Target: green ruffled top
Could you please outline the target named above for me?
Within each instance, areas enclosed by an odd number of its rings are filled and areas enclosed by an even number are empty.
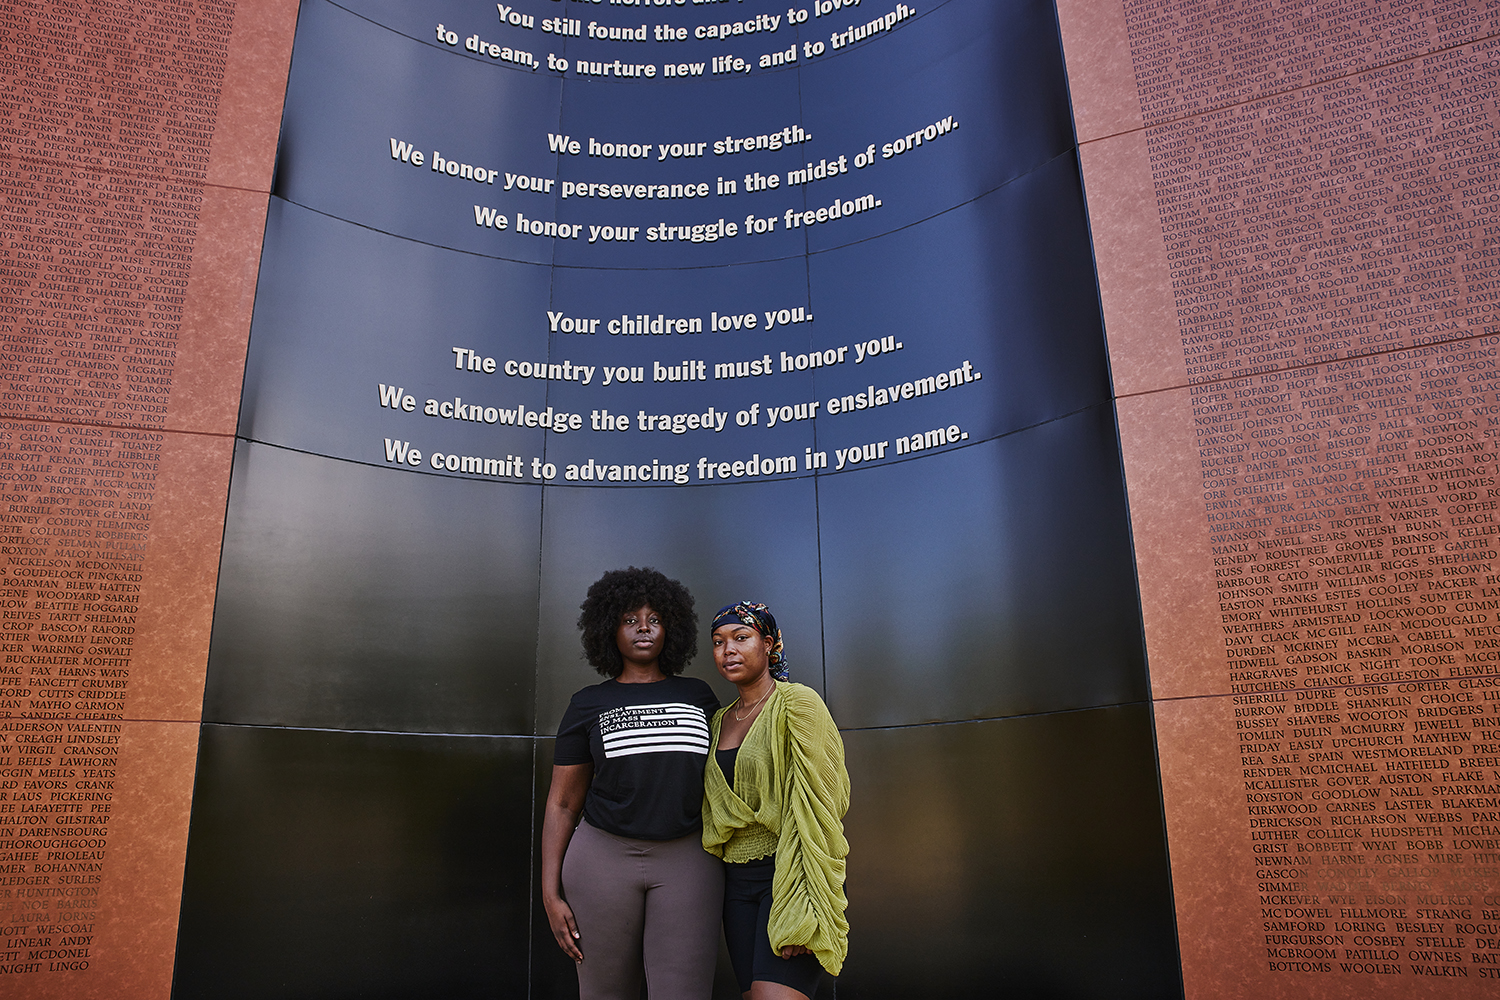
[[[773,951],[791,945],[807,946],[830,974],[838,974],[847,955],[848,926],[843,888],[848,847],[841,821],[848,808],[850,791],[842,740],[829,712],[815,691],[798,683],[778,682],[738,750],[733,790],[715,760],[724,708],[711,721],[712,743],[705,772],[702,841],[706,850],[728,862],[743,863],[776,854],[768,932]]]

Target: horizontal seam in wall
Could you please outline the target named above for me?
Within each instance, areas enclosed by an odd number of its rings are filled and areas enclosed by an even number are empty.
[[[1217,376],[1209,381],[1177,384],[1115,395],[1114,399],[1119,400],[1149,396],[1160,393],[1187,390],[1195,392],[1211,389],[1220,384],[1253,377],[1304,371],[1358,359],[1374,358],[1400,353],[1425,352],[1432,348],[1485,338],[1493,338],[1495,333],[1482,331],[1476,333],[1428,342],[1418,345],[1388,347],[1365,354],[1353,354],[1310,361],[1275,369]]]
[[[334,727],[301,726],[205,721],[200,725],[229,728],[295,732],[317,732],[353,735],[408,736],[443,738],[554,740],[556,736],[548,734],[502,734],[360,729],[342,729]],[[1146,699],[1009,715],[876,726],[838,727],[841,733],[853,733],[906,730],[1041,718],[1150,705]]]
[[[1145,124],[1119,132],[1080,141],[1080,146],[1104,141],[1137,132],[1166,127],[1196,118],[1255,103],[1297,93],[1315,87],[1320,87],[1439,54],[1500,37],[1500,32],[1473,38],[1446,46],[1428,50],[1384,63],[1363,67],[1340,76],[1335,76],[1289,88],[1255,95],[1241,100],[1199,109],[1179,116]]]

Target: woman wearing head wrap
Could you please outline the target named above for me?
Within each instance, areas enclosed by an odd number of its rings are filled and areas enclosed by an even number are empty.
[[[837,976],[848,951],[843,885],[847,845],[841,823],[850,799],[841,736],[822,701],[813,689],[789,681],[781,633],[766,605],[740,601],[719,611],[712,623],[713,652],[718,671],[738,688],[739,698],[711,721],[712,754],[704,779],[703,845],[725,861],[724,933],[740,989],[751,1000],[811,998],[824,971]]]

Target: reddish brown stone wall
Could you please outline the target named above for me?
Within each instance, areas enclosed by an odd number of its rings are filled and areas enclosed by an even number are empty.
[[[232,0],[0,3],[0,474],[0,924],[0,993],[29,996],[165,996],[169,991],[210,617],[246,337],[296,3],[235,4]]]
[[[1141,578],[1188,996],[1489,995],[1500,961],[1500,714],[1500,459],[1500,211],[1497,17],[1483,4],[1206,4],[1060,2],[1110,344]],[[293,1],[0,3],[0,625],[0,983],[7,995],[156,996],[168,993],[209,626],[244,348],[296,6]]]
[[[1166,1],[1101,5],[1064,0],[1061,9],[1112,358],[1141,580],[1187,996],[1490,996],[1500,973],[1500,462],[1500,84],[1500,20],[1481,3],[1203,4]]]

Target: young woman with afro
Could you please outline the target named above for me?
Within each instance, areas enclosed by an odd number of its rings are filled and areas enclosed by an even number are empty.
[[[643,971],[651,1000],[703,1000],[712,993],[724,887],[723,863],[703,848],[700,819],[710,720],[720,704],[704,681],[678,676],[697,651],[697,621],[693,599],[681,584],[654,570],[633,568],[606,573],[589,588],[578,622],[586,658],[607,680],[576,692],[560,724],[542,834],[542,886],[544,907],[557,943],[577,964],[581,1000],[638,1000]]]

